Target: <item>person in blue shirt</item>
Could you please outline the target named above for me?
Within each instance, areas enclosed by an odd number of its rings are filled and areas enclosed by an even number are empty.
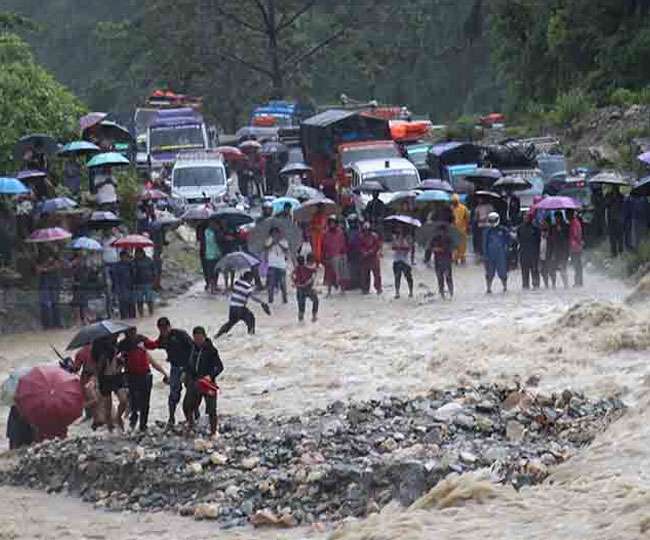
[[[486,276],[487,294],[492,294],[492,283],[496,273],[503,284],[503,293],[507,292],[508,264],[508,249],[512,240],[511,235],[507,228],[501,225],[499,214],[495,212],[491,212],[488,216],[488,227],[485,229],[483,237],[483,252],[486,270]]]

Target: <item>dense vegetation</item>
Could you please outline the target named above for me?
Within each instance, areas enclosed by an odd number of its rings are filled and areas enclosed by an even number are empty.
[[[206,96],[209,111],[228,129],[241,123],[253,103],[275,96],[310,98],[319,103],[337,102],[341,93],[362,100],[374,98],[387,103],[406,103],[417,113],[430,115],[435,122],[496,109],[525,112],[554,111],[559,121],[567,121],[596,104],[650,101],[650,70],[650,0],[335,0],[88,0],[81,6],[73,0],[4,0],[3,6],[35,21],[38,26],[22,33],[35,49],[38,59],[94,109],[130,112],[150,89],[160,85]]]

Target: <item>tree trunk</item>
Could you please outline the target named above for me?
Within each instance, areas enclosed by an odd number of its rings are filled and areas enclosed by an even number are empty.
[[[267,13],[268,19],[267,28],[269,51],[268,49],[272,75],[272,97],[276,99],[280,99],[284,97],[284,75],[281,67],[280,58],[280,53],[278,45],[278,40],[276,19],[275,0],[267,0]]]

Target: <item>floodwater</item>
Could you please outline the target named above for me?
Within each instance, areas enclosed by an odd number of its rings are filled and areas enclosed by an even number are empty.
[[[428,295],[435,281],[434,273],[420,264],[416,268],[416,299],[393,300],[392,275],[385,263],[385,294],[362,297],[355,292],[322,301],[319,323],[297,324],[294,298],[287,306],[277,306],[270,319],[258,309],[258,334],[249,339],[242,324],[218,344],[226,368],[221,378],[220,414],[287,414],[339,400],[415,394],[431,388],[540,377],[536,391],[546,392],[571,387],[595,397],[617,394],[631,407],[630,412],[578,456],[558,467],[544,484],[518,492],[498,485],[481,505],[473,500],[472,478],[461,479],[468,501],[449,509],[408,510],[391,506],[365,520],[348,522],[338,530],[300,529],[286,532],[242,530],[217,533],[223,538],[328,538],[365,540],[451,538],[564,538],[607,539],[640,538],[650,530],[650,429],[645,412],[650,401],[650,377],[646,357],[650,343],[649,306],[622,307],[621,301],[629,292],[621,283],[587,273],[585,289],[521,292],[518,276],[513,277],[509,294],[485,295],[481,269],[471,266],[456,270],[457,295],[450,303]],[[165,514],[109,514],[68,498],[5,488],[0,493],[0,521],[10,538],[178,538],[215,536],[217,526]],[[211,298],[198,287],[162,310],[175,325],[188,330],[201,323],[213,334],[226,318],[227,303],[224,297]],[[1,377],[14,366],[51,361],[50,344],[63,349],[72,331],[0,337]],[[154,387],[153,417],[162,420],[166,415],[166,389],[159,380]],[[155,319],[141,320],[140,332],[155,335]],[[580,301],[587,304],[566,317],[567,310]],[[25,510],[30,509],[29,526],[24,528]],[[0,409],[3,423],[8,410]]]

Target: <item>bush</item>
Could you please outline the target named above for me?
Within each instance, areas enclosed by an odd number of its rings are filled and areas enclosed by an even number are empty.
[[[634,104],[638,103],[638,95],[628,89],[624,88],[619,88],[610,93],[608,102],[612,105],[623,107],[628,107]]]
[[[637,252],[626,252],[624,257],[625,265],[625,270],[628,277],[636,274],[641,270],[649,266],[650,264],[650,240],[645,240],[640,243]]]
[[[119,199],[120,211],[120,216],[132,231],[135,226],[135,218],[139,195],[141,190],[141,184],[137,173],[134,167],[130,167],[115,175],[117,182],[117,194]]]
[[[570,123],[583,117],[594,109],[594,104],[590,97],[581,90],[574,90],[558,96],[552,115],[555,122],[560,125],[565,125]]]

